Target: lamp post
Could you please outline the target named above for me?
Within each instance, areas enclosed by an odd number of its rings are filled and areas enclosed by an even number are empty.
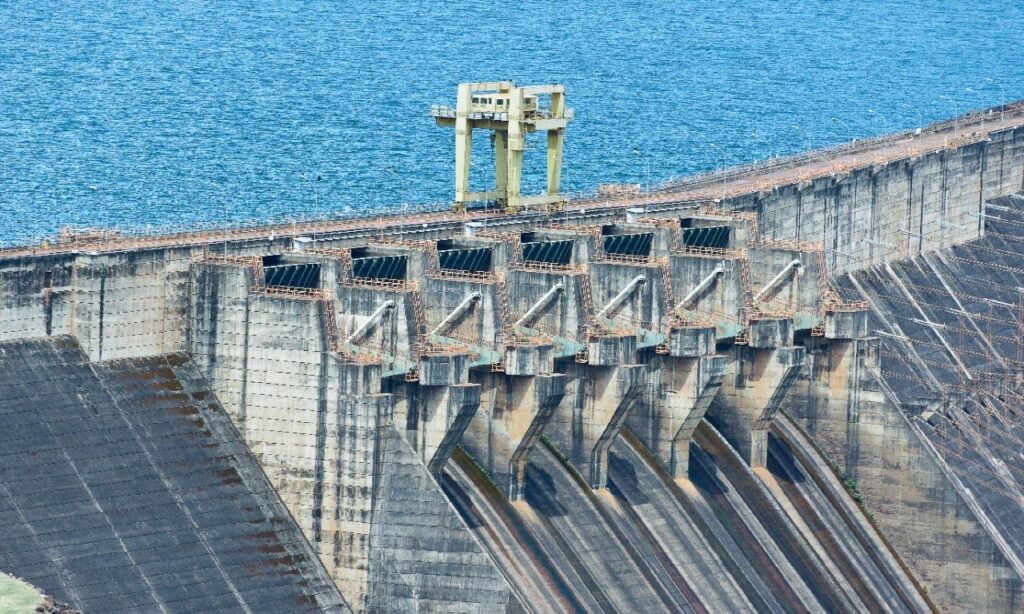
[[[715,143],[710,143],[709,146],[719,152],[718,167],[718,171],[721,175],[722,179],[720,200],[724,201],[726,189],[725,156],[724,148]]]
[[[978,101],[978,106],[976,107],[980,112],[984,104],[983,100],[979,94],[976,90],[970,87],[965,87],[964,90],[967,93],[975,95]],[[984,132],[985,115],[982,111],[981,127]]]
[[[646,191],[650,191],[650,162],[649,157],[645,152],[638,148],[634,148],[632,152],[636,157],[643,160],[645,167]]]
[[[313,176],[311,175],[307,176],[306,172],[300,171],[299,174],[300,178],[309,183],[312,189],[314,197],[314,208],[318,210],[318,192],[317,183],[322,180],[320,175]]]
[[[217,188],[221,193],[224,204],[224,216],[221,223],[223,230],[223,249],[225,256],[227,253],[227,245],[228,241],[227,237],[228,213],[226,196],[226,192],[223,186],[222,186],[215,180],[211,180],[211,186]]]
[[[991,77],[986,77],[985,80],[991,83],[998,83],[1000,90],[1000,121],[1002,122],[1005,118],[1005,107],[1007,103],[1006,95],[1005,84],[1002,80],[996,80]]]
[[[397,173],[393,167],[389,166],[386,166],[382,169],[387,173],[394,177],[398,185],[403,207],[403,212],[404,214],[408,203],[406,191],[406,184],[403,178]]]
[[[916,128],[919,130],[922,126],[924,122],[923,114],[921,111],[920,107],[914,108],[910,104],[903,102],[900,106],[904,108],[908,109],[917,114],[917,121]]]
[[[844,120],[837,117],[832,117],[831,120],[836,123],[840,123],[847,131],[847,140],[855,143],[857,139],[853,136],[853,132],[850,128],[849,124]]]
[[[892,133],[891,127],[888,121],[884,116],[880,114],[874,109],[868,109],[868,113],[875,117],[877,119],[881,119],[883,123],[885,133]]]
[[[959,128],[959,115],[960,117],[959,107],[958,103],[956,99],[945,95],[940,95],[939,98],[950,102],[954,109],[954,128],[957,129]]]
[[[803,152],[807,152],[811,149],[807,131],[802,125],[795,124],[791,124],[790,127],[795,131],[799,131],[800,136],[802,144],[801,145]]]

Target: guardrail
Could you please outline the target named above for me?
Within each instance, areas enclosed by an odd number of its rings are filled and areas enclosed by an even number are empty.
[[[673,180],[654,189],[650,192],[679,191],[692,187],[702,186],[746,174],[752,174],[796,166],[825,160],[839,156],[867,152],[880,146],[962,128],[991,121],[994,114],[999,112],[1001,120],[1008,116],[1012,117],[1024,114],[1024,100],[1009,104],[978,111],[972,111],[948,120],[933,123],[923,128],[909,130],[857,140],[828,147],[820,148],[798,153],[702,173],[678,180]]]
[[[0,243],[0,258],[77,251],[117,252],[157,247],[197,246],[223,242],[302,234],[326,234],[352,230],[368,231],[378,227],[382,233],[390,226],[407,226],[411,223],[457,222],[461,219],[481,221],[501,217],[500,212],[471,210],[462,218],[450,214],[451,202],[337,212],[292,218],[273,224],[255,219],[231,223],[211,222],[111,229],[65,229],[58,238],[38,237],[25,241],[19,237],[17,245]],[[978,126],[1024,115],[1024,101],[982,111],[973,112],[917,130],[905,131],[796,154],[708,172],[669,182],[651,190],[621,198],[610,198],[590,192],[576,194],[572,201],[573,210],[585,209],[590,205],[601,208],[632,205],[685,204],[685,190],[810,163],[823,163],[838,156],[868,152],[886,145],[923,138],[949,131]],[[723,197],[769,189],[779,183],[769,178],[723,190]],[[976,133],[958,136],[936,147],[908,147],[908,152],[918,155],[947,148],[960,143],[977,141]],[[822,172],[850,170],[845,165],[835,164]],[[709,200],[706,194],[702,199],[690,198],[695,206]]]

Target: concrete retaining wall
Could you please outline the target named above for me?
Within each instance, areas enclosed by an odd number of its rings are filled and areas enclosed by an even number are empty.
[[[140,357],[185,350],[185,318],[189,302],[189,269],[192,254],[186,248],[101,255],[63,255],[35,259],[23,258],[4,262],[0,267],[0,339],[7,340],[25,337],[70,334],[76,337],[91,360]]]

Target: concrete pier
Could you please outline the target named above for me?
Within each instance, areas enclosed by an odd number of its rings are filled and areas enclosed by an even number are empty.
[[[513,375],[493,373],[482,376],[484,392],[481,406],[461,444],[467,451],[483,465],[497,485],[510,501],[522,498],[528,456],[541,437],[565,394],[566,378],[565,374]]]
[[[767,434],[773,417],[777,413],[804,363],[804,348],[799,346],[791,347],[770,347],[758,349],[752,345],[747,348],[738,347],[734,350],[737,355],[733,363],[733,371],[725,376],[721,392],[712,404],[710,415],[719,428],[751,467],[764,467],[767,459]]]
[[[673,478],[688,478],[689,446],[694,431],[704,417],[711,403],[717,396],[727,369],[728,359],[724,356],[711,355],[684,358],[666,357],[659,360],[659,367],[652,375],[657,374],[657,385],[664,394],[653,394],[630,414],[627,420],[627,426],[657,457]]]

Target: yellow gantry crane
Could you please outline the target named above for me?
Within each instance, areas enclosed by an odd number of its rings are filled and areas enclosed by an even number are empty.
[[[455,126],[455,146],[456,162],[454,211],[463,212],[472,201],[494,201],[513,214],[524,207],[543,206],[550,210],[561,210],[565,201],[560,193],[560,178],[565,126],[573,117],[573,111],[565,107],[565,93],[562,84],[517,87],[510,81],[464,83],[459,85],[456,106],[434,105],[430,111],[439,126]],[[544,193],[525,197],[520,193],[526,134],[539,130],[547,131],[547,187]],[[469,186],[473,129],[491,130],[494,145],[496,185],[492,191],[471,192]],[[542,106],[544,96],[548,97],[548,106]]]

